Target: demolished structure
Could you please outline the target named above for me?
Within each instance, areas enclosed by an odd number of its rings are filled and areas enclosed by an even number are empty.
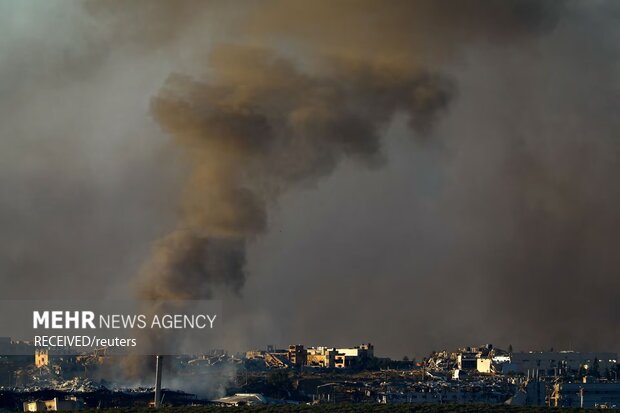
[[[322,368],[333,368],[342,369],[354,367],[363,361],[374,357],[374,346],[369,343],[347,348],[328,347],[322,346],[305,348],[302,344],[294,344],[289,346],[287,350],[283,349],[276,349],[272,346],[268,346],[267,350],[256,350],[248,351],[245,355],[247,359],[252,360],[262,359],[267,367],[276,368],[302,367],[302,366]]]

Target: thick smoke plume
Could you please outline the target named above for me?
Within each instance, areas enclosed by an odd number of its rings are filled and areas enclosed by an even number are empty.
[[[270,210],[290,188],[308,187],[332,173],[344,158],[371,168],[383,164],[382,135],[397,115],[403,115],[416,142],[428,142],[437,118],[446,112],[457,91],[453,76],[443,73],[449,62],[458,61],[469,45],[490,45],[528,50],[555,27],[564,3],[520,0],[499,2],[439,2],[421,0],[414,2],[394,2],[387,6],[371,1],[327,3],[287,2],[273,1],[250,6],[235,19],[237,29],[225,36],[231,41],[213,45],[205,59],[203,50],[197,53],[198,76],[172,74],[151,104],[152,116],[180,149],[189,168],[180,203],[180,216],[177,229],[155,242],[152,256],[142,270],[138,281],[140,294],[148,298],[211,298],[223,292],[241,293],[246,277],[247,247],[260,236],[268,232]],[[168,20],[169,26],[155,25],[160,43],[191,30],[210,11],[191,2],[183,3],[180,14]],[[149,30],[128,35],[135,41],[150,43],[141,37]],[[452,274],[461,271],[460,264],[444,270]],[[459,263],[458,252],[449,262]]]
[[[452,83],[437,74],[386,65],[371,65],[366,62],[336,62],[316,76],[302,72],[291,62],[267,50],[228,46],[216,49],[209,57],[209,79],[205,82],[181,76],[171,76],[163,90],[152,102],[152,111],[156,119],[183,150],[191,169],[183,192],[181,220],[178,229],[156,243],[154,256],[143,271],[143,290],[148,298],[185,298],[212,297],[214,289],[222,285],[238,293],[244,283],[245,250],[248,243],[267,230],[269,208],[283,192],[296,185],[311,185],[318,179],[331,173],[343,158],[351,158],[365,165],[376,165],[381,162],[381,132],[396,113],[406,113],[411,128],[421,134],[427,132],[440,111],[446,108],[453,91]]]
[[[256,46],[217,45],[207,58],[206,80],[173,74],[150,106],[155,119],[184,151],[190,170],[182,198],[181,217],[177,230],[155,243],[153,256],[143,270],[140,281],[143,295],[150,298],[186,298],[211,297],[219,286],[239,293],[245,280],[244,268],[248,243],[267,230],[269,208],[283,192],[296,185],[309,185],[332,172],[343,158],[351,158],[368,165],[377,165],[381,160],[381,134],[397,112],[406,114],[410,126],[417,135],[427,134],[436,117],[447,107],[455,88],[446,77],[424,67],[427,63],[440,61],[457,49],[460,43],[486,37],[508,42],[540,32],[554,20],[556,7],[527,1],[451,3],[439,5],[433,1],[397,2],[386,6],[373,1],[328,3],[284,2],[275,1],[255,6],[239,27],[241,38],[249,35]],[[298,62],[282,57],[276,48],[263,46],[284,35],[299,47],[303,57]],[[181,13],[197,6],[189,1],[179,9]],[[188,19],[178,18],[170,19],[171,27]],[[301,70],[303,62],[315,70]],[[156,33],[175,33],[173,29],[163,30]],[[156,6],[151,12],[158,15]]]

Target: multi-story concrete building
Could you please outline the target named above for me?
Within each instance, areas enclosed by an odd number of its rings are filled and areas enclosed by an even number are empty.
[[[309,347],[306,353],[307,361],[307,365],[310,366],[329,368],[335,367],[335,358],[337,354],[337,350],[335,348],[319,347]]]
[[[351,367],[365,359],[374,357],[374,346],[369,343],[351,348],[336,348],[337,353],[335,357],[335,363],[334,367],[339,368],[347,368]]]
[[[479,354],[476,352],[469,351],[467,352],[462,352],[457,355],[457,368],[460,370],[476,370],[478,361]]]
[[[511,354],[510,370],[516,372],[525,374],[535,372],[539,375],[550,375],[561,374],[562,372],[577,371],[582,367],[587,369],[591,369],[598,363],[598,369],[601,374],[615,366],[617,362],[617,353],[607,352],[589,352],[585,353],[573,351],[550,351],[548,352],[520,352]]]
[[[288,351],[288,358],[292,365],[298,367],[306,365],[307,361],[307,354],[304,346],[299,344],[290,345]]]
[[[369,343],[365,344],[361,344],[360,346],[356,346],[351,348],[337,348],[337,352],[348,357],[367,358],[374,357],[374,346]]]

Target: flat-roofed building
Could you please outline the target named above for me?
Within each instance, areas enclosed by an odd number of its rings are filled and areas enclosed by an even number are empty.
[[[288,351],[288,357],[291,364],[296,367],[304,366],[307,362],[307,354],[305,349],[303,345],[299,344],[290,345]]]
[[[552,406],[556,407],[611,408],[620,406],[620,383],[560,383],[554,385],[553,391],[551,396]]]
[[[587,369],[592,369],[595,364],[598,364],[598,369],[601,374],[615,366],[617,362],[617,353],[609,352],[587,352],[565,351],[551,351],[547,352],[519,352],[511,354],[511,369],[516,372],[524,373],[531,372],[537,372],[538,375],[551,375],[558,374],[569,371],[578,371],[582,366]]]

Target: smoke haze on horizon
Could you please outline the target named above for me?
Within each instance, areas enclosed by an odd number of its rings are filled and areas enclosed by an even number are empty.
[[[432,349],[490,342],[519,349],[550,347],[617,351],[620,259],[614,251],[619,237],[620,189],[614,179],[620,172],[617,108],[620,102],[618,5],[612,1],[394,2],[388,5],[372,1],[235,3],[180,1],[93,2],[69,3],[0,2],[1,91],[0,214],[0,274],[4,297],[99,295],[86,287],[100,286],[108,296],[127,294],[128,283],[150,297],[224,297],[228,327],[221,343],[236,349],[293,342],[342,345],[373,341],[381,355],[421,355]]]

